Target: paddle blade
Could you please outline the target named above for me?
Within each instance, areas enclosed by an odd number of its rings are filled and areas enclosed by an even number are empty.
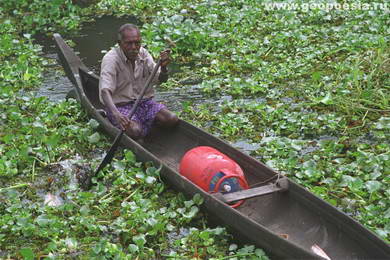
[[[117,135],[112,145],[101,163],[92,177],[97,176],[100,171],[108,164],[111,162],[120,143],[121,138],[123,135],[124,131],[121,131],[121,133]]]

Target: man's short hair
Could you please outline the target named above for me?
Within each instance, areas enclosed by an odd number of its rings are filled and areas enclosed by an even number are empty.
[[[133,24],[125,24],[121,26],[118,31],[118,41],[121,41],[123,36],[123,32],[129,30],[129,31],[134,30],[135,30],[140,33],[140,31],[138,27],[139,26],[137,26]]]

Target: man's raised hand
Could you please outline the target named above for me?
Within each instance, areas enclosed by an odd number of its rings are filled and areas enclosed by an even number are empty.
[[[171,60],[170,57],[170,50],[168,49],[166,50],[165,50],[161,52],[160,51],[161,67],[164,68],[170,63]]]

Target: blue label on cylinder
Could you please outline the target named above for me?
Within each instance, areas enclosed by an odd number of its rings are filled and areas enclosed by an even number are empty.
[[[224,194],[227,193],[234,192],[238,191],[242,189],[239,184],[238,179],[233,177],[234,178],[228,178],[226,179],[220,184],[218,192],[220,192]],[[209,186],[209,191],[214,191],[215,187],[215,186],[220,179],[226,175],[222,172],[219,172],[215,174],[211,180]],[[226,191],[224,188],[224,185],[228,185],[230,187],[230,191]]]

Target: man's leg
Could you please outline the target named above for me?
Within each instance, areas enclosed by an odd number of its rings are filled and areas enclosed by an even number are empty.
[[[172,112],[165,108],[163,108],[157,113],[155,118],[156,122],[157,123],[161,126],[166,127],[171,127],[175,126],[178,122],[178,118],[176,114]]]

